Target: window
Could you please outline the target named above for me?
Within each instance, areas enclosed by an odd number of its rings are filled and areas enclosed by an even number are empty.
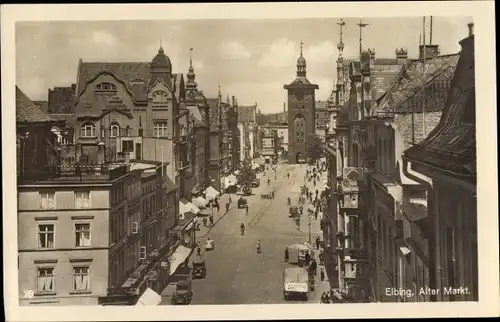
[[[90,192],[88,191],[75,191],[75,208],[90,208]]]
[[[77,223],[79,224],[75,224],[75,246],[78,247],[90,247],[91,245],[90,223]]]
[[[42,224],[38,226],[39,243],[38,246],[40,248],[54,248],[55,229],[55,225],[53,224]]]
[[[72,287],[73,291],[78,292],[86,292],[90,291],[90,282],[89,267],[74,267],[73,270],[73,282]]]
[[[54,281],[55,283],[54,274],[54,268],[50,267],[52,268],[38,268],[37,271],[37,293],[53,293],[55,292],[55,288]]]
[[[141,259],[145,259],[147,254],[147,250],[146,246],[141,246],[140,249],[139,254],[139,258]]]
[[[120,127],[118,125],[114,124],[115,125],[111,125],[110,137],[116,137],[120,136]]]
[[[96,132],[95,125],[91,123],[87,123],[83,125],[82,124],[80,136],[83,137],[96,137]]]
[[[123,140],[122,143],[122,152],[133,152],[134,150],[133,143],[135,143],[131,140]]]
[[[153,133],[155,137],[164,137],[168,136],[168,123],[166,122],[155,122],[154,125],[154,133]],[[181,131],[182,132],[182,128]],[[182,135],[182,133],[180,134]]]
[[[114,84],[108,83],[101,83],[97,85],[96,88],[99,91],[116,91],[116,86]]]
[[[51,191],[49,192],[41,192],[39,193],[40,197],[40,207],[43,209],[54,209],[55,207],[55,192]]]
[[[168,96],[166,92],[161,91],[157,91],[153,93],[153,103],[156,104],[164,104],[168,103]]]

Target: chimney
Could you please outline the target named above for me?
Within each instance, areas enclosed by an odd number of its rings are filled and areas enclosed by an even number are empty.
[[[440,53],[439,49],[439,45],[425,45],[425,58],[428,59],[438,56]],[[424,49],[424,45],[420,45],[419,48],[419,59],[423,59]]]
[[[404,64],[407,62],[408,56],[407,49],[401,48],[396,48],[396,52],[395,50],[396,56],[397,64]]]
[[[286,110],[286,104],[284,101],[283,107],[283,111],[285,114]]]
[[[468,36],[470,37],[474,35],[474,22],[473,24],[472,22],[468,24],[469,34]]]
[[[75,94],[76,90],[76,84],[71,84],[71,89],[73,94]]]

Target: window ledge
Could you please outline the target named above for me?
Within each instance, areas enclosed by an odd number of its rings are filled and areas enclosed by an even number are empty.
[[[75,249],[88,249],[93,247],[90,245],[88,246],[74,246]]]
[[[68,293],[71,295],[79,295],[88,294],[92,294],[92,292],[90,291],[72,291]]]
[[[36,249],[41,250],[53,250],[56,248],[54,247],[39,247]]]
[[[97,139],[97,136],[81,136],[78,138],[83,139]]]
[[[42,296],[54,296],[58,294],[55,292],[38,292],[33,295],[39,297]]]

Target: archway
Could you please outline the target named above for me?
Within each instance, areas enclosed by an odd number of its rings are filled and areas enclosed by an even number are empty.
[[[298,163],[296,164],[305,163],[305,157],[303,153],[302,152],[298,152],[296,155],[296,163]]]

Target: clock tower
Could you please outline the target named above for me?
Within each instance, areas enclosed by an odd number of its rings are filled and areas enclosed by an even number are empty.
[[[313,139],[315,135],[315,90],[319,89],[319,86],[310,82],[306,76],[306,61],[303,55],[302,48],[303,44],[301,41],[300,51],[300,55],[297,61],[297,71],[295,81],[283,87],[288,91],[288,127],[289,143],[288,160],[289,164],[295,164],[307,161],[308,145]]]

